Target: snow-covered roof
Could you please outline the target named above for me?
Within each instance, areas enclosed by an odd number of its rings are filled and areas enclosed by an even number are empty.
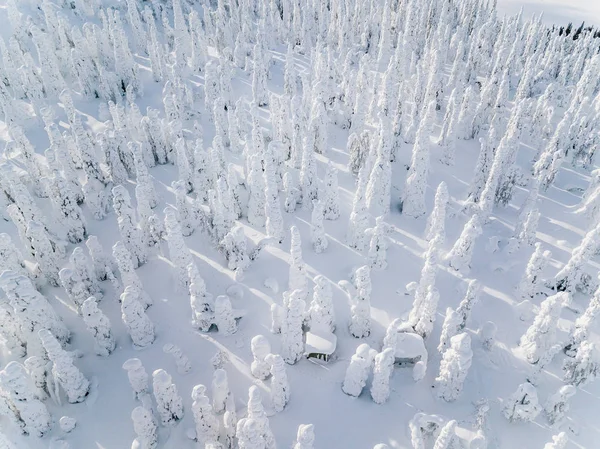
[[[414,333],[399,332],[398,337],[395,355],[396,359],[413,359],[420,356],[422,360],[427,360],[427,351],[424,344],[423,338],[419,335]]]
[[[337,343],[337,338],[334,333],[323,331],[318,331],[314,332],[307,332],[306,335],[305,351],[307,354],[316,353],[330,355],[334,353]]]

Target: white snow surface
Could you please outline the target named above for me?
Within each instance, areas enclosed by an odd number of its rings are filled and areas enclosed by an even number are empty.
[[[541,416],[531,425],[509,424],[501,414],[502,405],[531,370],[518,345],[518,339],[532,323],[520,321],[515,290],[531,252],[529,246],[511,254],[485,252],[484,242],[495,235],[508,240],[528,191],[519,187],[509,207],[495,209],[475,248],[468,278],[477,278],[483,286],[479,303],[474,307],[465,331],[473,337],[473,361],[461,396],[451,405],[437,399],[432,387],[441,358],[436,349],[446,306],[458,306],[469,279],[441,264],[436,284],[441,297],[434,329],[426,342],[430,357],[426,378],[415,385],[410,370],[394,369],[390,399],[383,405],[374,404],[367,392],[355,399],[342,393],[341,385],[348,362],[361,342],[379,349],[388,323],[410,311],[413,297],[397,294],[409,282],[418,280],[427,243],[423,238],[426,216],[415,219],[398,214],[396,206],[405,177],[404,164],[410,160],[410,150],[403,146],[393,167],[391,214],[386,219],[390,226],[387,270],[371,272],[371,334],[363,339],[352,338],[347,327],[351,312],[347,296],[336,284],[356,267],[366,264],[366,254],[351,249],[344,243],[356,179],[347,171],[346,130],[330,125],[327,155],[316,155],[319,175],[324,175],[329,160],[339,172],[341,219],[324,223],[330,246],[321,254],[315,254],[310,243],[310,211],[302,209],[284,216],[285,242],[267,247],[238,284],[223,257],[199,231],[185,239],[210,293],[216,298],[234,284],[242,286],[243,294],[232,298],[232,308],[247,310],[235,334],[225,337],[216,332],[202,333],[192,327],[188,293],[177,288],[165,241],[161,252],[135,271],[155,304],[146,311],[155,326],[156,342],[142,350],[134,350],[123,322],[118,296],[107,280],[100,284],[105,293],[98,305],[111,321],[118,346],[109,357],[95,356],[93,341],[62,288],[45,286],[41,289],[73,334],[68,350],[84,354],[74,362],[92,383],[91,392],[83,403],[57,405],[50,400],[45,401],[55,421],[54,429],[42,439],[17,435],[2,418],[0,427],[18,448],[44,449],[64,438],[75,449],[120,449],[129,447],[135,436],[130,415],[139,402],[134,399],[123,364],[128,358],[139,357],[148,373],[164,368],[170,374],[183,400],[185,416],[175,428],[158,430],[161,449],[192,449],[198,446],[186,437],[186,430],[194,426],[190,395],[195,384],[211,385],[213,370],[209,360],[220,350],[227,356],[226,369],[239,418],[244,418],[249,386],[257,384],[269,409],[269,383],[252,378],[250,340],[259,333],[268,337],[273,353],[280,353],[280,336],[270,333],[270,304],[282,302],[281,295],[264,286],[266,276],[286,286],[289,267],[289,226],[296,225],[302,236],[303,257],[309,279],[321,274],[332,282],[337,328],[337,358],[325,367],[304,360],[286,368],[292,396],[284,412],[268,417],[279,447],[291,447],[300,423],[314,424],[316,448],[369,448],[383,442],[396,449],[411,447],[408,423],[418,411],[458,420],[459,435],[474,435],[477,399],[488,398],[491,407],[488,437],[496,449],[530,449],[541,447],[557,432]],[[577,246],[587,229],[584,217],[571,213],[580,202],[580,195],[567,190],[573,186],[587,187],[589,173],[565,165],[553,186],[537,200],[541,216],[536,238],[554,253],[544,275],[550,279],[568,260],[571,250]],[[427,190],[427,211],[431,210],[436,187],[442,181],[447,182],[450,198],[444,252],[449,250],[468,219],[459,213],[480,149],[474,141],[461,141],[456,152],[456,165],[450,168],[440,163],[434,144]],[[570,428],[568,448],[596,449],[600,440],[600,382],[590,383],[571,399],[566,429]],[[545,11],[545,21],[560,23],[587,21],[600,23],[600,1],[574,0],[570,2],[499,0],[500,12],[517,12],[523,3],[526,12]],[[106,253],[120,237],[114,212],[101,221],[95,221],[86,205],[82,206],[90,235],[97,235]],[[150,169],[161,202],[155,212],[176,201],[170,183],[178,178],[176,166],[162,165]],[[563,385],[561,364],[564,357],[561,352],[540,377],[537,394],[543,401]],[[145,96],[136,99],[141,112],[149,106],[162,108],[162,83],[154,83],[149,70],[140,70]],[[90,101],[74,93],[75,105],[88,129],[98,133],[105,128],[97,113],[99,101]],[[175,343],[190,359],[193,370],[185,375],[179,374],[171,356],[162,352],[164,343]],[[489,352],[483,350],[474,332],[489,319],[497,324],[496,346]],[[268,87],[274,92],[282,92],[285,47],[273,52],[276,62]],[[26,133],[39,155],[49,146],[43,126],[30,122]],[[249,95],[249,79],[243,73],[233,80],[234,96]],[[253,244],[265,237],[264,229],[250,226],[245,219],[239,222]],[[57,423],[60,416],[74,417],[78,424],[70,434],[63,436]],[[25,255],[14,224],[0,220],[0,232],[8,232]],[[559,326],[564,331],[578,316],[565,308]],[[529,163],[536,150],[523,146],[518,162]],[[584,310],[589,297],[575,293],[573,302]],[[211,142],[215,126],[205,122],[204,141]],[[268,109],[259,109],[263,126],[270,128]],[[0,355],[0,368],[16,358],[5,352]],[[307,58],[296,54],[297,68],[306,71]],[[7,22],[4,0],[0,4],[0,24]],[[243,159],[229,154],[241,173]],[[62,108],[56,107],[63,126],[67,123]],[[0,137],[9,141],[5,126],[0,127]],[[597,323],[590,338],[599,341]],[[598,271],[600,264],[593,260],[590,272]],[[148,67],[147,58],[137,58],[141,66]],[[134,182],[127,184],[133,199]],[[37,199],[43,209],[50,212],[47,204]],[[199,105],[199,118],[206,112]]]

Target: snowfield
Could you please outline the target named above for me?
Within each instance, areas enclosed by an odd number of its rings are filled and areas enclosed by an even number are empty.
[[[2,109],[0,179],[0,448],[15,449],[359,448],[468,449],[594,449],[600,439],[599,325],[600,179],[595,152],[600,144],[600,40],[585,31],[576,39],[548,31],[547,24],[600,20],[600,9],[589,1],[560,6],[540,1],[527,4],[519,19],[516,0],[484,3],[472,0],[332,1],[224,1],[5,0],[0,11],[0,105]],[[312,330],[310,352],[335,350],[328,361],[306,356],[304,342]],[[529,13],[546,8],[543,20]]]

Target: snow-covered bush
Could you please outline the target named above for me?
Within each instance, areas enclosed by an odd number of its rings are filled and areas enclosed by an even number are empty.
[[[566,360],[563,367],[564,373],[564,381],[576,386],[584,385],[594,380],[600,373],[600,353],[594,343],[588,341],[584,341],[580,345],[575,358]]]
[[[577,391],[573,385],[566,385],[561,387],[558,391],[550,396],[544,405],[544,410],[549,423],[553,425],[556,423],[560,423],[563,421],[565,414],[569,409],[568,401]]]
[[[503,410],[504,415],[510,422],[517,421],[534,421],[541,411],[541,407],[539,403],[536,389],[531,383],[522,383],[517,389],[507,400]]]

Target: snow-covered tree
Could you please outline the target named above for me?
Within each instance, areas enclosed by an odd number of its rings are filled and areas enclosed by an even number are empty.
[[[265,444],[265,449],[275,449],[275,441],[269,425],[269,420],[262,404],[262,396],[259,389],[255,384],[249,388],[247,411],[247,417],[256,421],[258,433]]]
[[[167,234],[167,239],[169,247],[169,253],[170,259],[174,266],[175,270],[175,278],[177,285],[180,289],[187,289],[189,281],[187,267],[192,261],[192,257],[184,240],[180,224],[177,218],[177,211],[173,208],[169,206],[164,209],[165,220],[165,227]]]
[[[54,379],[58,382],[65,392],[70,403],[75,403],[82,402],[88,394],[90,386],[89,381],[73,363],[73,358],[71,354],[63,349],[59,342],[49,330],[43,329],[38,332],[38,335],[50,361],[52,362],[52,372]]]
[[[349,155],[349,163],[348,167],[350,172],[355,176],[359,174],[359,172],[367,158],[370,148],[370,132],[366,130],[359,135],[354,133],[349,136],[348,139],[347,147]]]
[[[527,422],[534,421],[541,411],[542,408],[539,403],[536,387],[529,383],[524,383],[519,385],[517,389],[507,400],[503,410],[503,414],[510,422],[519,421],[523,421]]]
[[[296,439],[293,449],[314,449],[314,439],[315,441],[314,426],[311,424],[301,424],[298,428]]]
[[[535,243],[535,249],[529,260],[522,278],[518,286],[518,291],[519,295],[522,300],[530,300],[536,297],[541,292],[541,274],[547,265],[551,257],[551,252],[548,250],[544,251],[541,242]]]
[[[237,324],[231,304],[229,297],[226,295],[220,295],[215,299],[214,312],[214,322],[222,336],[228,336],[237,332]]]
[[[463,385],[472,362],[471,340],[468,334],[461,333],[454,336],[450,339],[450,347],[444,351],[440,365],[440,370],[438,375],[435,380],[438,396],[448,402],[456,400],[462,391]]]
[[[251,350],[253,357],[253,361],[251,365],[251,372],[254,377],[260,380],[264,380],[270,375],[270,364],[265,359],[271,352],[271,347],[269,341],[262,335],[257,335],[251,339]]]
[[[127,328],[135,348],[143,348],[149,346],[155,340],[154,325],[144,310],[144,307],[134,292],[126,290],[121,296],[121,303],[122,319]]]
[[[600,239],[600,223],[592,229],[588,231],[578,246],[572,251],[570,259],[567,263],[555,276],[554,280],[557,291],[573,292],[577,288],[581,288],[585,275],[583,268],[592,255],[596,252]]]
[[[481,285],[478,280],[472,279],[474,280],[469,281],[467,289],[465,296],[461,301],[456,311],[460,319],[460,323],[458,329],[460,331],[464,329],[470,316],[473,306],[478,302],[481,289]]]
[[[537,363],[544,352],[554,345],[558,322],[563,305],[568,299],[569,293],[563,292],[549,297],[543,301],[533,323],[527,330],[520,340],[520,345],[524,350],[527,361],[532,364]]]
[[[81,308],[81,313],[87,329],[92,335],[94,337],[96,354],[104,356],[108,356],[115,348],[116,343],[112,334],[110,321],[102,311],[97,306],[96,298],[92,296],[85,300]]]
[[[228,232],[221,241],[219,247],[224,253],[228,263],[228,268],[234,271],[236,279],[241,280],[245,271],[250,265],[251,260],[247,248],[247,240],[242,226],[237,225]]]
[[[371,349],[368,344],[364,343],[357,347],[355,354],[353,355],[347,368],[342,386],[343,392],[351,396],[358,397],[365,386],[373,364],[374,356]]]
[[[153,417],[152,412],[143,406],[138,406],[132,410],[131,417],[136,437],[134,445],[137,443],[137,448],[142,449],[156,449],[158,442],[157,427]]]
[[[5,233],[0,233],[0,273],[6,270],[10,270],[22,275],[31,276],[26,267],[23,256],[13,242],[10,236]]]
[[[415,332],[425,338],[430,335],[433,329],[433,325],[437,313],[437,309],[439,301],[439,292],[434,286],[430,285],[427,290],[427,293],[421,307],[421,311],[418,320],[414,326]]]
[[[34,221],[30,221],[27,226],[27,236],[34,251],[34,256],[39,269],[50,285],[54,286],[58,286],[59,277],[58,274],[60,268],[62,256],[57,250],[56,245],[53,245],[45,228],[42,224]]]
[[[24,424],[23,430],[27,433],[37,437],[41,437],[49,431],[52,423],[50,414],[45,405],[36,397],[34,389],[26,369],[21,363],[14,361],[10,361],[0,373],[0,385],[7,400],[9,400],[17,413],[19,418]]]
[[[81,283],[86,297],[85,299],[90,296],[96,296],[97,298],[101,298],[102,294],[100,287],[94,273],[93,267],[91,262],[85,254],[81,247],[76,247],[69,258],[69,262],[73,268],[74,275],[77,281]]]
[[[395,360],[395,350],[392,348],[386,348],[375,356],[373,372],[373,379],[370,392],[374,403],[381,404],[388,400],[390,393],[390,380],[393,372],[393,368]]]
[[[212,442],[217,442],[219,434],[219,423],[211,405],[209,399],[206,395],[206,387],[203,385],[197,385],[193,388],[191,396],[193,400],[191,409],[194,418],[196,435],[196,441],[203,445]]]
[[[49,180],[50,189],[49,190],[50,197],[56,208],[59,221],[65,226],[66,234],[68,241],[75,244],[83,241],[87,234],[86,223],[81,209],[77,203],[76,197],[72,192],[69,183],[56,171]]]
[[[440,246],[440,241],[437,237],[429,243],[428,249],[424,256],[425,262],[422,268],[419,281],[414,292],[414,296],[413,305],[409,314],[409,323],[413,326],[415,326],[421,316],[423,305],[427,295],[428,289],[431,286],[435,286],[435,282],[438,269],[437,265],[439,256]]]
[[[113,206],[118,217],[119,231],[123,242],[129,251],[135,268],[144,264],[147,260],[147,251],[142,238],[142,233],[137,225],[135,217],[135,211],[131,204],[131,198],[127,190],[121,185],[112,188],[113,198]]]
[[[479,216],[475,213],[465,225],[461,234],[446,257],[446,259],[452,268],[458,271],[468,272],[470,270],[471,260],[476,239],[481,235],[482,231]]]
[[[586,340],[581,343],[577,352],[575,358],[566,360],[563,366],[564,374],[564,381],[576,386],[587,384],[596,378],[600,373],[600,354],[595,344]]]
[[[564,385],[555,393],[550,396],[544,405],[544,410],[549,423],[552,425],[562,422],[566,413],[569,409],[568,399],[576,393],[577,389],[572,385]]]
[[[434,203],[434,207],[427,221],[425,235],[425,239],[429,241],[433,239],[435,236],[440,235],[442,244],[445,240],[445,231],[446,211],[449,199],[449,196],[446,183],[442,181],[437,187]]]
[[[568,344],[564,348],[566,354],[571,357],[574,357],[580,345],[583,341],[587,340],[592,326],[594,323],[596,318],[600,312],[600,288],[597,288],[584,313],[575,320],[575,324],[569,336]]]
[[[324,207],[322,202],[318,200],[313,200],[313,208],[311,216],[311,237],[314,251],[318,254],[326,250],[328,243],[324,228],[323,219],[324,221]]]
[[[227,372],[223,369],[218,369],[214,372],[211,386],[213,399],[212,402],[213,409],[215,413],[220,414],[229,408],[228,403],[234,403],[233,396],[229,387]]]
[[[130,287],[136,290],[140,300],[145,309],[152,304],[152,300],[143,288],[142,283],[134,268],[130,253],[122,241],[117,241],[112,248],[112,253],[118,267],[121,277],[122,282],[125,287],[125,291]]]
[[[321,329],[333,332],[335,329],[335,314],[332,299],[333,296],[330,282],[323,275],[318,275],[312,280],[315,284],[312,300],[307,311],[307,318],[308,326],[312,329]]]
[[[340,215],[340,204],[337,169],[336,170],[330,162],[327,167],[327,170],[323,187],[322,199],[324,210],[324,218],[327,220],[337,220]]]
[[[123,363],[122,368],[126,370],[129,382],[133,390],[135,396],[138,400],[142,400],[149,392],[149,376],[144,367],[140,359],[136,358],[130,358]]]
[[[288,282],[289,290],[293,292],[293,291],[298,289],[302,290],[304,295],[303,298],[308,294],[307,287],[306,267],[302,258],[301,237],[298,229],[295,225],[290,228],[291,238],[290,254],[291,258],[289,272],[289,280]]]
[[[153,392],[157,406],[157,410],[163,426],[172,426],[182,419],[184,413],[182,399],[177,390],[176,385],[172,382],[172,378],[164,369],[157,369],[152,373],[153,381]]]
[[[277,354],[268,354],[265,359],[266,362],[270,364],[271,382],[271,401],[275,411],[280,412],[284,409],[290,398],[290,385],[287,376],[286,368],[283,358]]]
[[[451,420],[443,426],[439,434],[436,439],[434,444],[433,449],[447,449],[451,448],[456,436],[455,431],[457,424],[457,420]]]
[[[368,336],[371,331],[371,314],[370,297],[371,291],[370,268],[366,265],[357,269],[355,273],[354,288],[350,286],[347,291],[351,300],[351,318],[349,326],[350,333],[357,338],[362,338]]]
[[[286,363],[293,364],[300,360],[304,353],[304,345],[302,328],[305,310],[305,303],[303,299],[306,293],[302,290],[295,290],[291,293],[287,308],[286,316],[282,326],[282,356]]]
[[[391,180],[392,172],[390,160],[391,160],[391,133],[389,120],[383,117],[380,119],[380,134],[376,152],[377,156],[370,174],[366,189],[366,197],[369,208],[375,216],[385,215],[389,212],[391,199]]]
[[[250,171],[247,177],[247,184],[250,191],[248,203],[248,222],[254,226],[263,226],[265,222],[265,204],[266,200],[264,180],[262,172],[262,165],[260,157],[257,153],[251,156]]]
[[[389,245],[389,240],[387,236],[388,232],[388,226],[384,221],[383,215],[376,218],[376,224],[374,228],[367,229],[366,232],[370,237],[368,256],[369,262],[371,269],[382,270],[387,267],[387,249]]]

